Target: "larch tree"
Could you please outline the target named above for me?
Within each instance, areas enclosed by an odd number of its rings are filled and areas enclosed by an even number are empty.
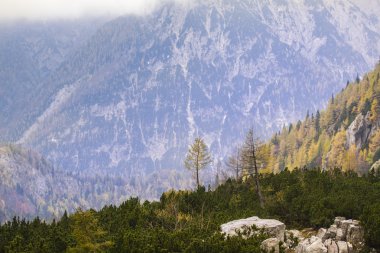
[[[203,139],[198,137],[194,141],[192,145],[190,145],[185,161],[185,166],[186,168],[195,172],[196,178],[197,189],[199,189],[200,185],[199,175],[199,171],[207,167],[212,161],[212,159],[207,146],[203,140]]]
[[[262,194],[261,191],[259,179],[259,170],[258,166],[259,162],[258,151],[260,145],[261,145],[258,140],[254,137],[254,133],[252,128],[248,131],[242,150],[242,160],[244,164],[244,166],[248,175],[254,177],[256,194],[258,195],[261,207],[264,208],[264,199]]]

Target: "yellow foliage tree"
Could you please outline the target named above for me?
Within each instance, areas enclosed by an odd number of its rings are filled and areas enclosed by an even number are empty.
[[[346,152],[345,148],[346,142],[346,132],[345,130],[341,130],[335,135],[333,139],[329,156],[328,166],[331,167],[341,167],[346,156]]]
[[[355,145],[351,145],[351,146],[348,150],[345,155],[345,159],[343,161],[342,167],[343,171],[357,171],[357,165],[358,167],[356,152],[356,147]]]
[[[376,98],[372,101],[371,110],[371,114],[370,119],[373,123],[374,122],[377,120],[379,112],[379,107],[377,99]]]

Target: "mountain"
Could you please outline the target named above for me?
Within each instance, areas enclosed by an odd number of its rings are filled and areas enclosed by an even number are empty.
[[[127,184],[121,180],[117,180],[107,177],[83,177],[79,174],[75,174],[59,170],[55,168],[39,154],[29,149],[26,149],[19,146],[9,144],[0,146],[0,173],[1,177],[0,186],[0,223],[11,219],[15,215],[30,219],[38,216],[48,219],[60,217],[66,211],[73,212],[78,208],[99,208],[111,202],[116,203],[120,203],[126,199],[126,196],[133,195],[133,190],[127,188]]]
[[[87,19],[89,20],[70,21],[30,22],[22,21],[7,23],[0,23],[0,33],[1,37],[0,46],[0,64],[1,68],[0,73],[1,86],[0,93],[1,98],[0,103],[0,140],[15,140],[28,127],[28,123],[34,115],[38,114],[38,110],[43,101],[37,101],[37,104],[32,104],[33,98],[37,97],[42,89],[49,89],[42,84],[46,80],[56,71],[66,58],[71,56],[96,30],[96,29],[108,19],[102,18]],[[46,104],[50,101],[44,101]]]
[[[52,69],[44,73],[44,65],[35,64],[33,55],[30,61],[18,60],[30,68],[22,82],[12,81],[22,67],[3,68],[16,52],[21,59],[29,56],[29,48],[18,47],[16,51],[2,58],[1,64],[4,77],[1,86],[6,101],[1,105],[0,134],[2,141],[15,142],[40,151],[54,166],[68,171],[120,177],[139,195],[158,197],[163,190],[172,187],[188,187],[191,180],[178,180],[178,170],[188,179],[183,169],[183,160],[189,143],[198,135],[202,136],[212,151],[215,161],[222,159],[241,138],[249,126],[254,125],[265,139],[284,125],[302,117],[308,109],[313,111],[324,106],[329,98],[359,73],[363,73],[373,67],[380,53],[380,21],[363,7],[351,1],[268,1],[228,0],[170,4],[163,5],[151,14],[144,16],[125,16],[106,22],[95,24],[79,33],[78,43],[70,40],[65,44],[68,48],[57,61],[57,55],[44,53],[43,63],[54,62]],[[8,52],[9,46],[2,46],[0,56]],[[28,33],[20,33],[21,38],[29,38]],[[49,47],[38,43],[46,53]],[[49,37],[42,32],[43,40]],[[374,6],[380,6],[379,1],[375,1]],[[29,47],[36,49],[33,43]]]
[[[374,70],[363,76],[362,80],[357,79],[356,82],[350,83],[339,93],[330,99],[328,106],[325,110],[308,115],[303,121],[291,124],[279,133],[274,135],[269,144],[270,159],[268,166],[269,171],[280,171],[288,167],[289,169],[307,167],[317,167],[327,170],[337,167],[341,168],[345,171],[354,171],[360,174],[368,173],[369,169],[375,164],[375,169],[379,166],[380,150],[380,61]]]

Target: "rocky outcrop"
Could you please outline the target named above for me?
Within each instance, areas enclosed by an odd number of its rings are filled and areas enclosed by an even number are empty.
[[[352,244],[349,243],[344,241],[335,241],[331,239],[327,239],[324,243],[324,244],[328,251],[328,253],[350,253],[354,252],[353,249]]]
[[[328,252],[327,248],[323,243],[321,239],[315,236],[310,237],[312,238],[308,238],[299,243],[299,244],[296,248],[296,253],[326,253]]]
[[[265,240],[264,240],[261,245],[261,249],[265,252],[280,253],[280,247],[281,241],[276,238],[270,238]]]
[[[258,229],[261,229],[270,236],[276,238],[280,241],[284,242],[285,228],[285,224],[277,220],[271,219],[261,219],[255,216],[245,219],[235,220],[221,225],[221,232],[228,236],[236,236],[238,232],[242,232],[246,228],[250,228],[255,225]]]
[[[221,232],[228,236],[235,236],[245,230],[254,226],[270,236],[271,238],[264,240],[261,245],[261,249],[265,252],[270,252],[279,253],[283,249],[293,252],[300,253],[355,253],[360,252],[364,245],[364,231],[358,220],[347,219],[343,217],[336,217],[333,224],[327,229],[322,227],[316,234],[315,230],[307,229],[301,231],[295,230],[285,230],[285,224],[277,220],[269,219],[261,219],[255,216],[245,219],[235,220],[221,225]],[[254,235],[257,231],[248,231],[251,233],[245,234],[246,237]]]
[[[349,146],[356,145],[357,148],[360,149],[365,145],[372,131],[372,123],[370,120],[370,113],[369,113],[365,116],[360,113],[351,124],[348,128],[346,133],[347,137],[347,145]]]
[[[319,229],[317,235],[306,239],[300,242],[296,249],[296,253],[326,252],[329,253],[354,253],[360,251],[364,244],[364,232],[362,228],[357,220],[347,220],[343,217],[336,217],[333,224],[327,229],[323,228]]]

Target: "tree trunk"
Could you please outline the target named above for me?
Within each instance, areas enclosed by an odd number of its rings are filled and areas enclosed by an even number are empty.
[[[256,148],[254,144],[252,151],[253,153],[253,158],[255,174],[255,180],[256,192],[258,195],[260,203],[261,208],[264,208],[264,200],[261,191],[259,181],[259,174],[257,166],[256,155],[255,148]]]
[[[240,164],[239,163],[240,156],[240,152],[238,149],[236,159],[236,179],[237,183],[239,179],[239,168]]]
[[[196,160],[196,176],[197,186],[197,190],[198,190],[200,186],[199,179],[199,152],[198,152]]]

